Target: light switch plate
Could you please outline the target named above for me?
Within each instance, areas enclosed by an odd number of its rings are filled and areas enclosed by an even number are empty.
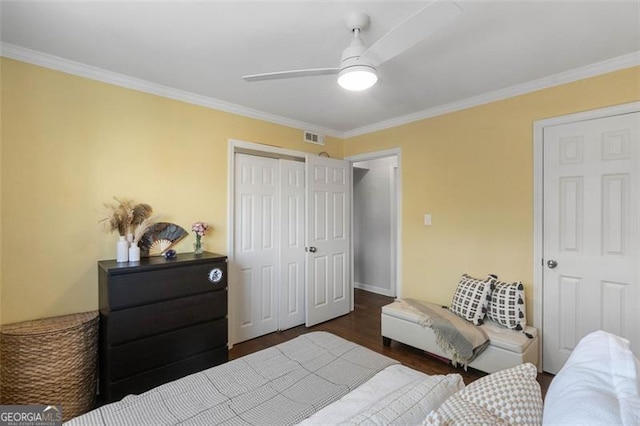
[[[425,214],[424,217],[424,224],[425,226],[429,226],[432,225],[432,218],[431,214]]]

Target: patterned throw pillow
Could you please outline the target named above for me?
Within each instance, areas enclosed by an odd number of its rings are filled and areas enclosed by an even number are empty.
[[[493,286],[488,306],[487,316],[493,321],[510,329],[521,331],[525,330],[526,324],[525,297],[524,287],[521,281],[510,283],[496,281]]]
[[[435,411],[429,414],[423,423],[427,425],[458,424],[499,424],[540,425],[542,421],[542,410],[543,404],[540,387],[536,380],[537,374],[537,369],[532,363],[527,363],[491,374],[473,382],[462,390],[451,396]]]
[[[464,274],[459,283],[454,294],[450,308],[450,311],[460,316],[476,325],[481,325],[486,314],[488,302],[488,296],[490,292],[491,285],[495,280],[495,276],[490,275],[484,280],[477,279]]]
[[[445,403],[439,407],[437,411],[431,411],[427,416],[421,425],[428,426],[474,425],[509,425],[506,421],[494,415],[480,407],[466,401],[457,394],[453,394]]]

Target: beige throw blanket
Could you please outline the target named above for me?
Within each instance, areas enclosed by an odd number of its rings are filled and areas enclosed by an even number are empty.
[[[431,328],[436,336],[436,341],[439,346],[450,358],[454,366],[461,364],[466,368],[489,344],[488,336],[481,328],[472,324],[441,306],[412,299],[399,300],[410,310],[420,317],[419,325]]]

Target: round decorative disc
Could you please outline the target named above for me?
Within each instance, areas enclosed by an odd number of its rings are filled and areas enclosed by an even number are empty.
[[[216,267],[209,271],[208,276],[209,281],[215,284],[220,282],[222,280],[223,276],[223,271],[219,268]]]

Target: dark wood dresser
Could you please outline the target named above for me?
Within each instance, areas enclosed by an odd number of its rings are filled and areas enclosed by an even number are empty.
[[[178,254],[177,259],[169,260],[159,257],[144,258],[135,263],[118,263],[114,260],[98,261],[100,322],[99,376],[100,402],[105,403],[115,401],[129,394],[137,394],[167,382],[228,361],[227,302],[227,265],[225,256],[206,252],[197,256],[192,253]]]

